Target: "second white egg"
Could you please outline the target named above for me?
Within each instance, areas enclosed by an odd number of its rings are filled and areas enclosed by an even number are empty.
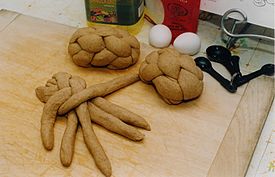
[[[183,33],[176,38],[173,44],[173,45],[177,51],[178,50],[180,53],[189,55],[193,55],[199,52],[201,47],[201,42],[200,38],[197,34],[190,32],[186,32],[184,33]]]

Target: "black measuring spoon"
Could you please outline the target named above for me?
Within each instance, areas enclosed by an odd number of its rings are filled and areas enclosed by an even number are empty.
[[[214,78],[227,90],[232,93],[236,92],[237,88],[237,87],[232,84],[231,82],[224,78],[224,77],[214,70],[211,63],[207,58],[203,57],[197,57],[195,60],[197,66],[202,70],[208,73]]]
[[[239,63],[233,63],[236,64],[234,65],[233,64],[231,60],[231,52],[226,48],[222,46],[218,45],[211,45],[213,46],[209,46],[206,50],[207,58],[212,61],[217,62],[221,64],[222,64],[230,73],[232,77],[235,73],[236,67],[238,67]],[[235,65],[237,64],[237,66],[235,66]]]
[[[253,79],[262,75],[266,75],[270,76],[274,75],[274,64],[266,64],[262,66],[261,69],[258,70],[246,75],[242,76],[238,79],[234,80],[236,79],[233,80],[233,84],[237,87],[242,85],[248,82]]]

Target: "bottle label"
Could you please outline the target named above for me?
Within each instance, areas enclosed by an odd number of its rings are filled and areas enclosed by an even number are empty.
[[[143,14],[144,10],[144,0],[85,0],[87,19],[88,21],[98,23],[114,24],[123,25],[132,25],[136,23],[140,19]]]
[[[118,23],[117,11],[116,6],[116,0],[90,0],[89,7],[89,11],[87,15],[90,19],[87,19],[92,22],[107,23],[114,23],[114,24]]]

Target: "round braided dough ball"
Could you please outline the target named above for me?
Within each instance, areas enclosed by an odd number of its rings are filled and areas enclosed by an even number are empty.
[[[155,88],[162,98],[169,104],[178,104],[184,101],[196,98],[202,93],[203,87],[203,74],[201,70],[196,65],[194,61],[191,56],[186,55],[182,55],[174,49],[166,48],[161,50],[152,52],[146,56],[145,61],[140,65],[139,75],[142,81],[149,84],[154,84]]]
[[[137,39],[126,31],[121,29],[105,26],[96,26],[92,27],[87,27],[78,29],[72,36],[68,47],[68,51],[72,58],[73,62],[77,65],[84,67],[89,67],[93,66],[100,67],[106,67],[110,69],[124,69],[134,64],[138,61],[140,53],[140,44]]]

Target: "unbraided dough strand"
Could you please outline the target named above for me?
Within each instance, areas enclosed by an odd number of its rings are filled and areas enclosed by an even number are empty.
[[[151,130],[150,126],[144,118],[124,108],[109,101],[104,98],[100,97],[99,97],[92,99],[92,103],[104,111],[118,118],[124,122],[131,125],[148,130]]]
[[[101,96],[105,96],[111,93],[129,85],[139,80],[139,78],[137,74],[129,74],[129,75],[118,77],[114,79],[104,83],[93,85],[75,94],[59,108],[58,115],[62,115],[68,112],[82,103],[86,101],[95,97]]]
[[[74,110],[72,110],[68,113],[67,118],[67,122],[65,131],[63,135],[60,150],[60,159],[62,164],[67,167],[70,166],[70,165],[72,161],[74,152],[75,140],[78,124],[78,119]],[[59,89],[67,88],[69,87],[70,89],[70,85],[69,80],[71,79],[72,75],[65,72],[59,72],[53,75],[53,80],[55,80],[57,85]]]
[[[58,91],[53,95],[52,95],[46,103],[44,107],[42,116],[41,121],[41,136],[44,147],[48,150],[52,150],[54,143],[54,125],[57,113],[57,111],[61,104],[63,104],[71,95],[71,88],[65,88]]]
[[[144,135],[135,128],[126,124],[123,122],[118,118],[102,110],[93,104],[93,103],[90,102],[88,103],[89,107],[88,106],[91,117],[91,120],[96,123],[109,130],[116,133],[128,138],[134,141],[141,141],[144,137]]]
[[[63,135],[60,150],[60,159],[62,164],[66,167],[70,166],[71,163],[73,158],[75,143],[76,134],[78,125],[78,119],[76,114],[74,110],[73,110],[69,112],[67,116],[67,122],[65,131]]]
[[[112,174],[111,164],[103,149],[103,148],[100,143],[95,134],[92,126],[87,102],[85,102],[81,104],[76,108],[76,112],[80,122],[82,129],[84,140],[87,147],[94,159],[96,164],[103,174],[108,177]],[[82,78],[75,76],[70,79],[70,84],[72,88],[72,93],[75,94],[79,92],[84,89],[85,89],[86,85],[86,82]]]

